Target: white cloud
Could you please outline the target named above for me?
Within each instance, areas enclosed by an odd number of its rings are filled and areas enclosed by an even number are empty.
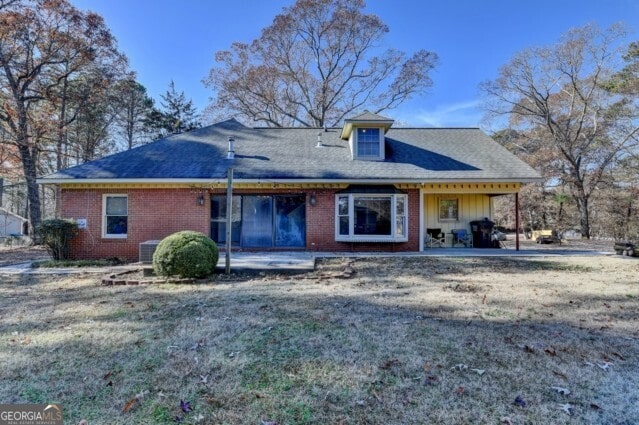
[[[483,112],[480,108],[480,100],[471,100],[467,101],[438,105],[432,110],[420,109],[403,114],[398,119],[411,125],[422,127],[424,126],[435,127],[478,127],[483,117]]]

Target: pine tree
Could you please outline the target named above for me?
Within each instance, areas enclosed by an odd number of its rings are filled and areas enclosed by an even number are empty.
[[[134,75],[128,78],[120,81],[116,89],[116,93],[118,97],[117,108],[117,114],[118,130],[124,142],[126,148],[130,149],[136,145],[148,142],[152,136],[156,135],[158,131],[152,124],[150,117],[156,112],[153,99],[148,96],[146,88],[141,84],[135,80]]]
[[[172,80],[165,95],[161,95],[162,101],[161,119],[162,121],[160,126],[163,130],[164,135],[178,134],[201,127],[199,120],[199,115],[191,99],[187,100],[184,92],[178,93],[175,88],[174,82]]]

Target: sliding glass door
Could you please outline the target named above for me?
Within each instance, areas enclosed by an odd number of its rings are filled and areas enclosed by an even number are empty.
[[[273,204],[271,196],[242,196],[242,227],[241,246],[249,248],[266,247],[271,247],[273,244]]]
[[[217,244],[222,245],[226,243],[226,213],[227,207],[226,196],[212,196],[211,201],[211,237]],[[240,242],[241,226],[241,196],[232,196],[232,235],[231,237],[233,245],[238,245]]]
[[[247,248],[294,247],[304,247],[306,238],[305,209],[305,195],[242,195],[233,197],[232,230],[232,239],[233,245]],[[226,215],[226,196],[215,196],[211,197],[211,238],[220,244],[225,243]]]
[[[305,247],[305,233],[306,229],[305,220],[305,196],[275,196],[275,233],[274,238],[276,247]]]

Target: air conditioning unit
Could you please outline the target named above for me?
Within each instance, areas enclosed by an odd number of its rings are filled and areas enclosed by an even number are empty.
[[[161,240],[149,240],[139,244],[139,262],[149,264],[153,262],[152,261],[154,252]]]

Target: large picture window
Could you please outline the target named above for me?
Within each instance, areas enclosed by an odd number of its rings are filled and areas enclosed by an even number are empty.
[[[128,231],[128,199],[127,195],[106,194],[103,198],[103,236],[106,238],[126,238]]]
[[[341,241],[407,241],[406,225],[407,221],[406,208],[406,195],[400,194],[345,194],[336,196],[336,240]]]

